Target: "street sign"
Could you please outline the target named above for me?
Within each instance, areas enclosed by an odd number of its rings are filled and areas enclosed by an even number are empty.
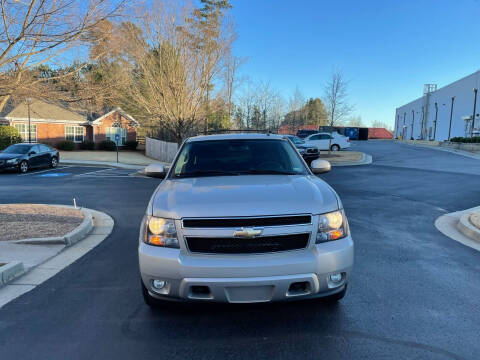
[[[119,134],[115,134],[115,141],[117,145],[118,145],[120,137]]]

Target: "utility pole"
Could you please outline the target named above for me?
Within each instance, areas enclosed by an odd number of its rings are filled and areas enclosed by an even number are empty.
[[[27,104],[28,120],[28,142],[31,143],[31,121],[30,110],[30,106],[31,98],[27,98],[26,100]]]
[[[452,96],[451,101],[451,105],[450,118],[449,129],[448,136],[448,140],[450,140],[451,132],[452,121],[453,109],[454,104],[455,96]]]
[[[473,137],[473,133],[475,124],[476,110],[477,97],[478,89],[476,88],[473,89],[474,93],[474,104],[473,109],[472,122],[471,133],[471,137]]]
[[[435,102],[435,116],[434,127],[433,140],[437,139],[436,138],[436,129],[437,125],[438,111],[438,104],[439,103]]]

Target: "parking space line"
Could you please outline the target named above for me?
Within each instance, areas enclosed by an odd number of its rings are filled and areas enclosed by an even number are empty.
[[[110,168],[106,168],[108,169],[103,169],[89,172],[78,174],[74,176],[83,176],[91,174],[95,174],[106,171],[111,170],[113,169]]]
[[[32,172],[24,174],[19,174],[16,176],[25,176],[34,175],[47,172],[53,171],[60,170],[72,167],[70,166],[65,166],[63,167],[59,167],[45,170]]]

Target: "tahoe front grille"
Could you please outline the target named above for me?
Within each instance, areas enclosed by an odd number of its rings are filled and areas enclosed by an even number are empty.
[[[294,215],[292,216],[266,217],[242,218],[220,218],[198,219],[183,219],[183,228],[209,228],[250,227],[259,226],[257,227],[270,226],[295,225],[311,224],[311,215]]]
[[[204,253],[218,253],[231,254],[254,253],[260,253],[284,251],[305,248],[307,247],[310,235],[309,233],[295,234],[257,237],[249,239],[247,238],[220,237],[186,237],[186,242],[188,247],[191,252]]]

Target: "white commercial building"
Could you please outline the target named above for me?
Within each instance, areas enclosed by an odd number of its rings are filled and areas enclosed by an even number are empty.
[[[423,96],[411,102],[396,109],[395,124],[395,138],[401,137],[405,139],[438,140],[436,141],[448,140],[454,137],[463,137],[480,136],[480,107],[476,105],[480,79],[480,70],[470,75],[439,89],[433,84],[425,85]]]

